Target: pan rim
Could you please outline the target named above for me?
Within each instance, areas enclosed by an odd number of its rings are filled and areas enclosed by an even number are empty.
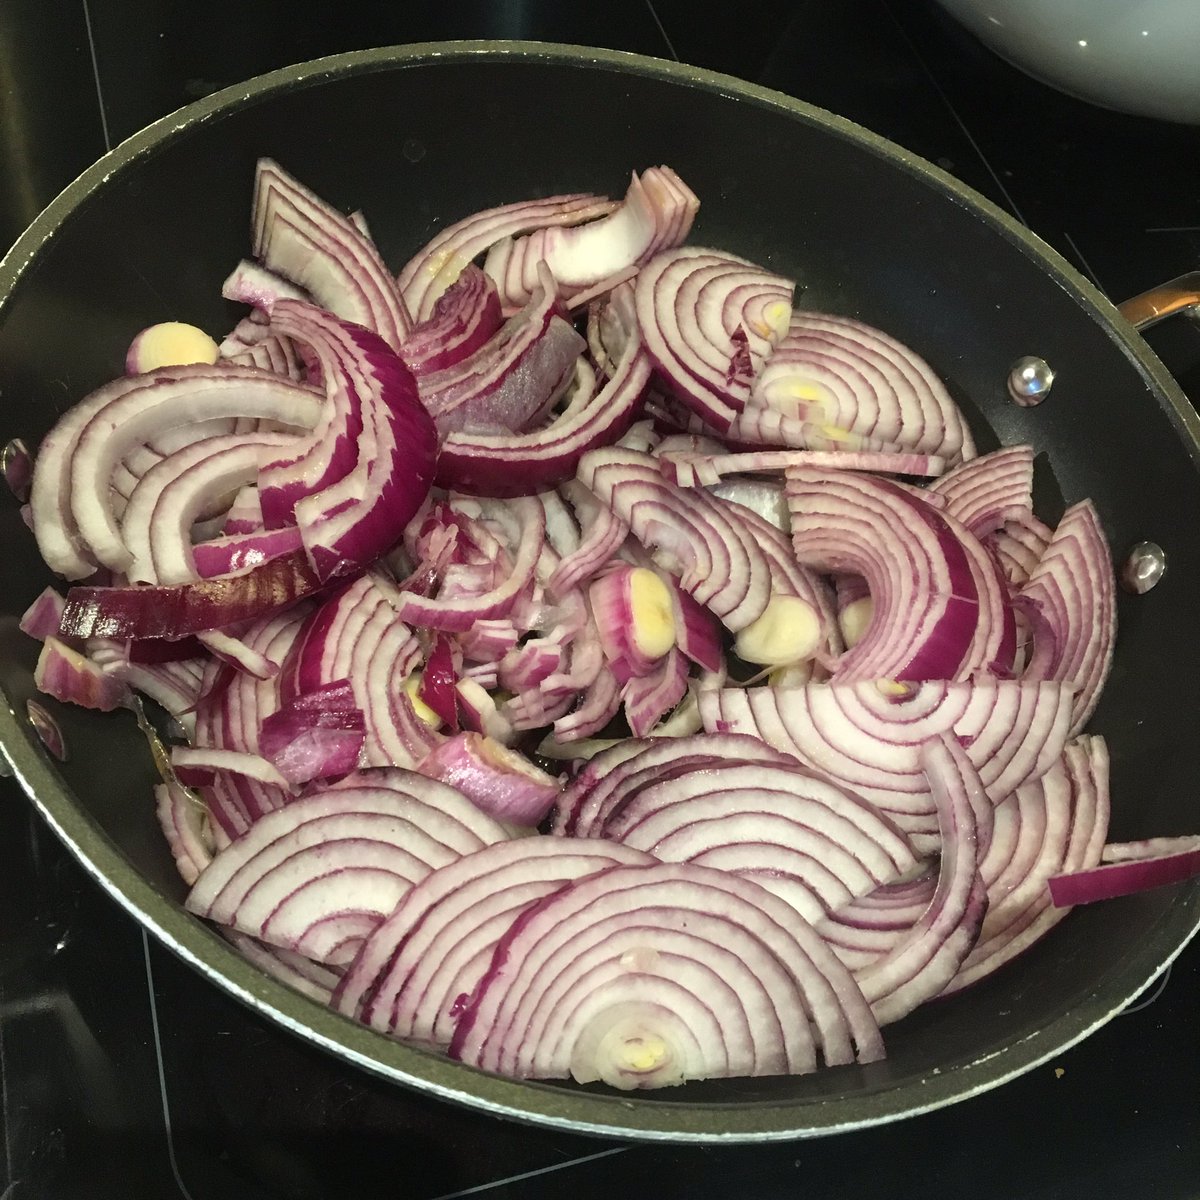
[[[899,1086],[833,1099],[703,1103],[669,1100],[642,1101],[490,1075],[369,1031],[256,970],[211,930],[150,884],[76,801],[46,754],[16,715],[18,697],[6,693],[0,709],[0,750],[43,817],[93,878],[160,942],[231,995],[294,1034],[391,1081],[495,1115],[576,1133],[643,1141],[734,1143],[782,1141],[854,1131],[915,1116],[979,1095],[1037,1067],[1096,1031],[1145,990],[1200,930],[1200,883],[1187,885],[1155,928],[1177,945],[1166,958],[1149,950],[1152,938],[1132,952],[1095,993],[1100,1015],[1071,1011],[1012,1046],[923,1079],[922,1102],[895,1101]],[[1008,213],[926,160],[836,114],[729,75],[628,52],[540,42],[470,40],[427,43],[348,52],[283,68],[222,90],[164,117],[120,143],[63,189],[0,260],[0,322],[4,319],[26,272],[78,206],[127,166],[250,101],[317,85],[335,77],[486,57],[492,61],[545,62],[659,79],[775,110],[841,137],[924,181],[974,213],[1048,273],[1104,329],[1166,411],[1194,462],[1200,470],[1200,419],[1162,363],[1107,298],[1061,256]],[[1144,983],[1118,983],[1136,962]]]

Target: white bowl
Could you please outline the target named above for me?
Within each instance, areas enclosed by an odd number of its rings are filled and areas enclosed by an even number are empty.
[[[997,53],[1036,78],[1076,97],[1118,110],[1180,122],[1200,123],[1200,0],[938,0],[941,5]]]

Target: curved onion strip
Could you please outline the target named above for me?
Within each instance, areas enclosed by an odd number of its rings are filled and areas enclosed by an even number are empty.
[[[490,963],[495,946],[520,913],[566,883],[614,865],[650,865],[655,859],[630,848],[592,841],[566,847],[547,839],[520,838],[484,847],[427,875],[364,943],[336,991],[333,1001],[337,1010],[385,1032],[443,1045],[451,1042],[459,998],[474,991]]]
[[[512,568],[508,576],[492,588],[478,595],[456,599],[429,598],[410,591],[401,592],[397,602],[397,615],[410,624],[426,628],[456,632],[466,632],[476,620],[499,618],[508,614],[530,582],[544,547],[545,511],[535,498],[520,498],[507,502],[520,524],[520,539],[514,549]]]
[[[986,538],[985,542],[994,552],[1003,574],[1011,587],[1019,588],[1027,582],[1053,536],[1053,532],[1031,513],[1018,520],[1009,520],[998,531]]]
[[[239,952],[261,970],[307,996],[322,1003],[329,1003],[340,976],[336,969],[314,962],[303,956],[276,946],[271,946],[233,930],[223,930],[224,935]]]
[[[1034,649],[1024,671],[1024,678],[1062,680],[1076,687],[1071,733],[1077,733],[1091,716],[1110,668],[1116,634],[1115,583],[1109,549],[1094,506],[1087,500],[1068,508],[1029,580],[1019,594],[1019,603],[1041,619],[1034,627]]]
[[[910,491],[891,482],[848,472],[825,472],[789,467],[786,485],[795,553],[801,562],[817,570],[852,573],[866,577],[873,602],[873,618],[862,639],[839,660],[835,673],[838,680],[895,679],[914,681],[955,678],[973,648],[984,607],[990,627],[995,616],[990,603],[1002,601],[998,591],[981,597],[968,553],[947,518]]]
[[[414,327],[400,348],[401,355],[417,379],[427,374],[454,366],[476,352],[499,331],[502,321],[500,301],[493,283],[485,273],[473,264],[468,264],[457,279],[437,301],[429,318]]]
[[[190,886],[212,860],[213,842],[207,813],[202,803],[194,795],[177,783],[164,783],[155,785],[156,815],[183,881]]]
[[[432,482],[437,454],[436,431],[417,395],[415,381],[400,359],[372,332],[344,323],[294,301],[282,301],[273,309],[273,324],[282,332],[308,345],[320,363],[328,395],[347,391],[350,412],[359,412],[362,424],[352,464],[316,492],[306,482],[288,491],[305,550],[320,578],[327,578],[362,569],[394,546],[426,497]],[[267,512],[266,470],[260,477],[260,498]]]
[[[431,316],[437,300],[474,258],[502,239],[548,225],[574,225],[605,216],[617,207],[617,203],[601,196],[579,193],[514,203],[476,213],[442,230],[405,265],[398,277],[399,288],[415,321],[425,321]]]
[[[1033,450],[1030,445],[1017,445],[1004,448],[972,459],[932,482],[929,489],[947,500],[946,512],[959,521],[978,537],[996,533],[1009,521],[1020,521],[1032,514]]]
[[[968,763],[951,752],[946,734],[922,746],[921,756],[937,810],[942,849],[938,881],[929,908],[892,950],[855,976],[880,1025],[898,1020],[946,987],[977,939],[987,907],[987,895],[978,871],[978,846],[974,811],[969,793],[978,784]]]
[[[1044,810],[1045,831],[1034,853],[1022,855],[1023,863],[1017,870],[1007,870],[989,886],[989,911],[977,943],[944,994],[951,994],[985,977],[1038,941],[1066,915],[1068,909],[1054,907],[1046,883],[1053,874],[1091,869],[1100,863],[1109,821],[1109,761],[1104,739],[1095,736],[1078,738],[1067,746],[1061,761],[1038,782],[1042,785],[1040,795],[1033,784],[1018,790],[1020,819],[1023,823],[1029,811]],[[1011,801],[997,810],[997,819]],[[1017,835],[1024,842],[1024,829]]]
[[[121,520],[121,537],[134,558],[126,572],[128,580],[174,584],[194,580],[199,574],[189,533],[206,503],[256,480],[260,449],[286,446],[296,440],[292,435],[273,433],[216,436],[193,444],[166,457],[142,477],[130,495]],[[223,575],[255,561],[253,557],[243,562],[244,553],[273,543],[254,533],[223,541],[226,570],[205,572]],[[292,531],[277,531],[286,535],[282,550],[299,549],[299,537]]]
[[[659,254],[640,271],[635,284],[635,300],[639,326],[649,355],[675,395],[706,423],[719,431],[728,428],[735,414],[747,405],[752,378],[787,324],[794,284],[730,254],[693,247],[682,247]]]
[[[937,476],[945,469],[945,460],[937,456],[883,452],[790,450],[707,454],[663,452],[660,446],[658,456],[664,477],[682,487],[714,487],[724,476],[780,472],[791,466],[809,467],[820,470],[849,470],[897,475]]]
[[[631,1001],[639,1018],[651,1020],[637,1040],[654,1031],[654,1013],[644,1005],[644,986],[654,995],[660,980],[685,986],[682,994],[710,1001],[699,1006],[725,1028],[723,1033],[696,1040],[717,1061],[704,1064],[717,1073],[758,1074],[811,1069],[815,1042],[828,1065],[854,1061],[869,1061],[883,1053],[876,1026],[852,978],[805,922],[781,900],[748,881],[688,864],[665,864],[647,867],[615,868],[573,883],[525,912],[497,946],[492,967],[457,1025],[450,1054],[473,1064],[514,1074],[556,1077],[568,1071],[581,1081],[598,1078],[627,1087],[682,1079],[669,1034],[648,1079],[620,1053],[580,1056],[575,1042],[591,1047],[607,1010],[617,1007],[624,1019]],[[740,1064],[728,1061],[733,1046],[742,1046]],[[808,1015],[809,1025],[790,1018],[799,1012]],[[692,970],[691,963],[719,966]],[[621,984],[633,982],[632,994]]]
[[[636,417],[652,369],[637,334],[632,332],[610,379],[583,409],[560,416],[541,429],[505,437],[491,434],[453,433],[442,444],[436,481],[441,485],[476,494],[503,496],[532,494],[565,481],[573,475],[585,453],[620,436]]]
[[[641,544],[649,550],[656,564],[678,578],[683,589],[717,616],[733,632],[746,627],[763,612],[769,599],[771,584],[770,566],[758,545],[715,499],[702,492],[678,490],[664,480],[651,456],[616,447],[588,452],[579,464],[579,480],[617,513]]]
[[[297,427],[315,427],[321,413],[321,400],[310,389],[251,368],[225,363],[163,368],[147,374],[117,380],[95,391],[64,414],[43,441],[35,463],[30,501],[34,531],[42,555],[51,569],[73,580],[91,575],[98,560],[121,570],[130,563],[111,505],[108,483],[118,463],[131,448],[165,431],[209,420],[247,415],[275,419]]]
[[[264,158],[257,162],[252,220],[254,254],[268,268],[304,287],[317,303],[332,314],[372,330],[395,351],[400,348],[413,323],[399,289],[368,234],[297,181],[272,160]]]
[[[650,167],[640,178],[635,172],[622,204],[604,218],[583,225],[543,227],[508,244],[493,245],[484,267],[500,286],[506,306],[517,307],[527,302],[536,281],[536,265],[544,261],[563,286],[565,296],[581,306],[588,291],[611,281],[641,264],[658,251],[676,246],[686,237],[699,206],[698,199],[669,167]]]
[[[724,689],[701,692],[698,699],[706,731],[751,734],[795,758],[815,772],[849,788],[895,817],[907,833],[928,828],[919,819],[934,815],[932,799],[920,762],[920,744],[944,732],[956,735],[993,802],[1000,801],[1027,780],[1042,775],[1061,754],[1066,741],[1073,690],[1062,684],[980,679],[974,682],[925,682],[895,694],[872,683],[807,685],[795,688]]]

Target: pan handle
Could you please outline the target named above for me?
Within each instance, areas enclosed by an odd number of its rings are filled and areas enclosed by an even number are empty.
[[[1117,305],[1120,312],[1139,332],[1178,312],[1200,309],[1200,271],[1188,273],[1129,299]]]

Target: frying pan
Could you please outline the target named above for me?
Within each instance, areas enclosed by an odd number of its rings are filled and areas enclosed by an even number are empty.
[[[1194,719],[1200,708],[1200,638],[1188,635],[1200,586],[1200,420],[1129,321],[1055,253],[998,209],[924,161],[830,114],[728,77],[626,54],[536,44],[462,42],[353,53],[287,69],[217,94],[154,124],[106,156],[55,199],[0,265],[0,433],[35,445],[61,411],[120,370],[124,349],[138,328],[168,318],[223,332],[237,317],[219,295],[220,280],[245,251],[254,160],[269,154],[342,210],[363,209],[386,260],[398,266],[444,222],[497,202],[564,191],[621,192],[630,169],[669,162],[703,199],[692,242],[720,246],[799,279],[800,304],[853,315],[888,330],[927,357],[969,416],[981,447],[1029,441],[1038,453],[1039,511],[1049,521],[1082,496],[1094,498],[1118,562],[1132,545],[1149,539],[1164,549],[1169,567],[1153,591],[1121,598],[1116,663],[1092,728],[1107,737],[1112,755],[1113,839],[1182,834],[1200,827]],[[645,1139],[752,1141],[827,1134],[913,1115],[997,1086],[1077,1042],[1117,1013],[1175,957],[1200,924],[1200,884],[1186,885],[1079,910],[1016,962],[956,998],[930,1004],[887,1031],[888,1061],[784,1079],[713,1081],[634,1097],[595,1085],[525,1083],[490,1076],[362,1029],[259,973],[179,904],[185,892],[152,813],[150,754],[132,719],[47,704],[61,725],[70,755],[63,765],[47,756],[25,720],[36,646],[16,630],[17,617],[49,579],[14,503],[0,505],[0,744],[11,767],[46,819],[99,882],[155,935],[215,983],[296,1033],[371,1072],[497,1114],[580,1131]],[[1057,374],[1046,402],[1028,409],[1011,403],[1006,384],[1012,364],[1030,354],[1046,361]],[[1184,284],[1130,312],[1147,319],[1193,298]]]

